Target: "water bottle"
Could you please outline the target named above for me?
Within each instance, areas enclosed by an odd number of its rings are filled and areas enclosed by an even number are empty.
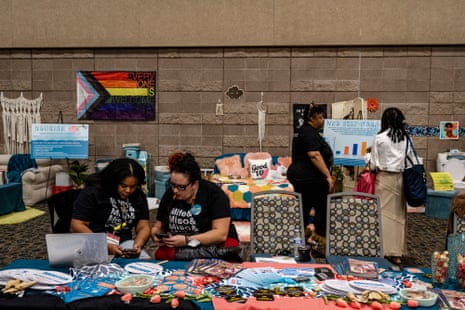
[[[303,246],[303,240],[301,235],[301,231],[299,229],[295,229],[294,232],[293,242],[294,254],[294,258],[297,260],[299,257],[299,250],[298,252],[299,247]]]

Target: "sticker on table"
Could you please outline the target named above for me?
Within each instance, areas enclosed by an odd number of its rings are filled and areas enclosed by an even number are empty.
[[[330,289],[331,290],[336,292],[343,293],[351,292],[356,293],[356,289],[355,289],[349,285],[349,281],[343,280],[333,279],[329,279],[324,282],[325,287]]]
[[[354,281],[350,281],[349,284],[351,287],[361,291],[367,290],[380,291],[383,293],[388,294],[392,294],[397,292],[397,290],[392,286],[381,282],[369,280],[356,280]]]
[[[418,268],[410,267],[406,267],[404,270],[409,273],[416,273],[423,274],[424,272],[424,271]]]
[[[320,286],[320,288],[321,292],[332,295],[342,296],[346,296],[347,292],[345,291],[335,290],[328,286],[324,283]]]
[[[163,267],[160,265],[155,263],[145,262],[136,262],[128,264],[123,268],[127,271],[131,273],[140,274],[156,274],[162,271]]]
[[[29,289],[38,290],[53,290],[58,286],[56,285],[52,285],[40,284],[36,284],[30,287],[29,288]]]
[[[28,280],[35,281],[39,284],[52,285],[61,285],[66,284],[72,282],[72,277],[68,274],[62,272],[46,270],[31,270],[25,274]]]
[[[313,268],[284,268],[279,270],[278,269],[278,274],[279,274],[285,277],[295,278],[297,277],[314,276],[315,274],[315,269]]]

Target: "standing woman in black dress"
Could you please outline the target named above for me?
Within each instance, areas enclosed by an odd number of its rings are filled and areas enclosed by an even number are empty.
[[[321,237],[326,236],[326,213],[327,195],[334,191],[335,180],[332,176],[333,158],[333,153],[329,145],[323,138],[320,132],[324,125],[324,111],[322,107],[312,103],[308,112],[305,123],[300,127],[295,130],[292,148],[292,163],[287,172],[287,177],[294,187],[295,191],[301,193],[302,197],[304,224],[308,229],[313,230],[310,213],[313,207],[314,213],[314,232]]]

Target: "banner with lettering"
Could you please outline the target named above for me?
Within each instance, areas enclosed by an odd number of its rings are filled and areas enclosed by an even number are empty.
[[[77,84],[77,119],[82,120],[140,120],[142,121],[155,119],[156,77],[156,72],[122,71],[101,72],[89,71],[79,71],[76,78]]]
[[[38,159],[88,159],[89,128],[89,124],[62,124],[40,123],[32,123],[31,146],[31,158]]]
[[[371,146],[376,134],[379,132],[381,124],[379,120],[342,120],[326,119],[324,123],[324,133],[323,135],[325,139],[331,147],[334,153],[334,163],[338,165],[355,166],[365,166],[365,156]]]

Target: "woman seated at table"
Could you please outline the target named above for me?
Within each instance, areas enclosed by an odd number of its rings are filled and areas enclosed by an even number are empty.
[[[237,234],[231,222],[229,201],[227,196],[217,185],[202,178],[200,167],[191,153],[177,152],[169,156],[168,162],[170,171],[170,186],[162,197],[157,214],[156,220],[151,231],[151,235],[155,244],[159,246],[155,253],[155,258],[160,260],[164,259],[175,260],[189,260],[202,257],[214,257],[227,260],[240,261],[239,253],[240,249]]]
[[[109,254],[126,258],[136,257],[145,258],[151,257],[142,249],[150,237],[150,229],[148,203],[146,196],[140,187],[145,181],[145,172],[142,166],[135,160],[128,158],[114,159],[102,171],[88,176],[85,182],[85,187],[75,200],[71,224],[71,232],[78,233],[105,232],[107,236]],[[133,240],[133,229],[135,229],[135,239]]]

